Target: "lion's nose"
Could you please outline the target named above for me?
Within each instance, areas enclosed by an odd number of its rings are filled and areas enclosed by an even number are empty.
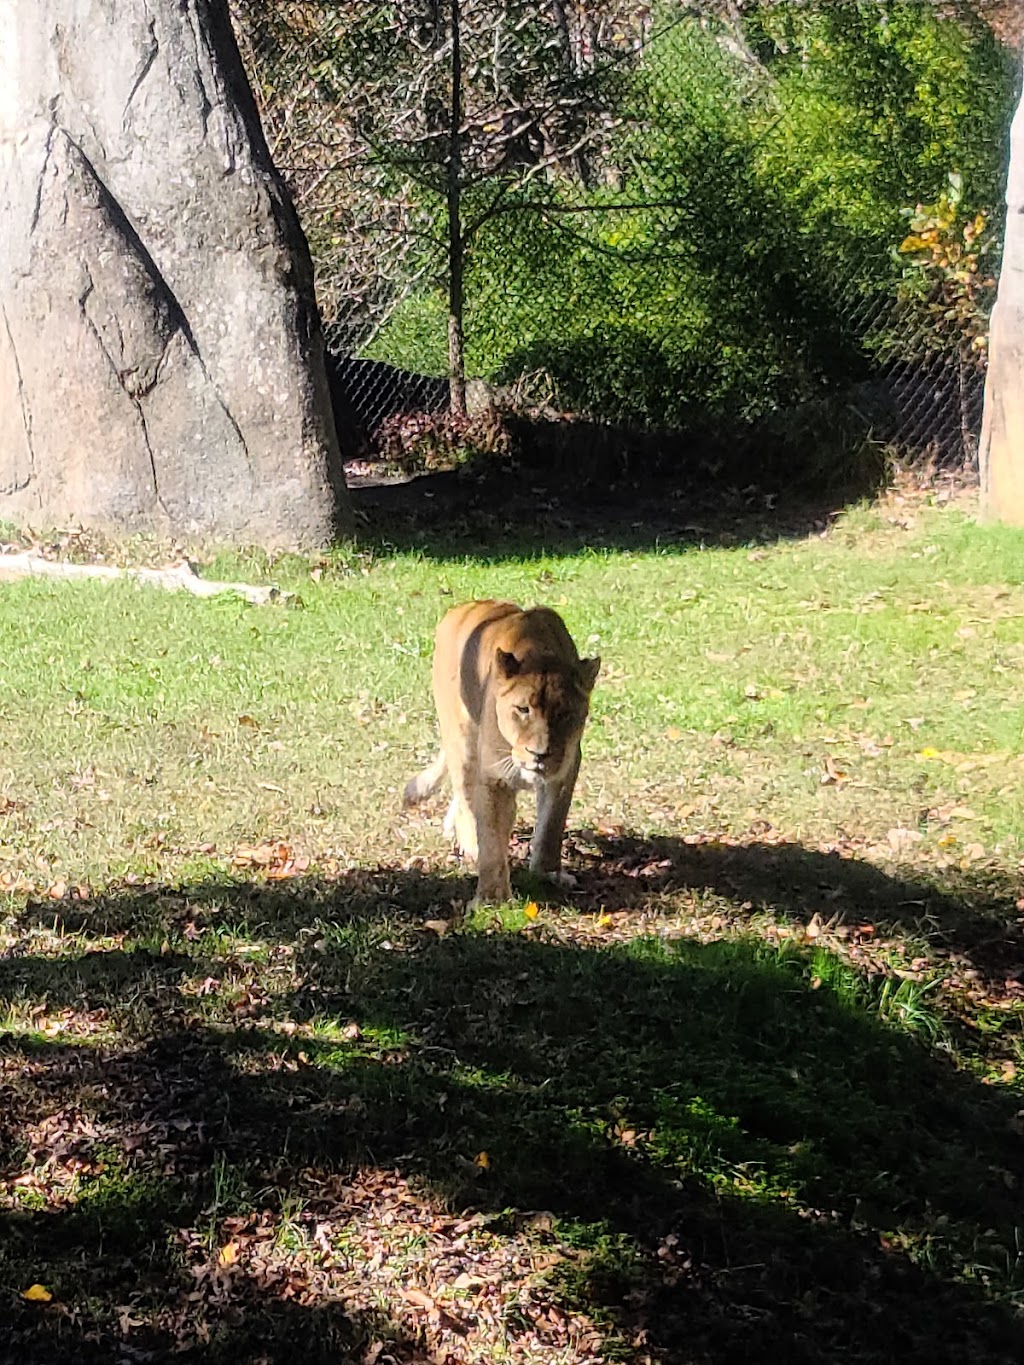
[[[540,751],[527,747],[527,753],[538,763],[543,762],[548,756],[549,750]]]

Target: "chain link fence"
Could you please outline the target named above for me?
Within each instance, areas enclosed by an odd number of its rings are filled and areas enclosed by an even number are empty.
[[[907,458],[960,467],[975,460],[983,392],[987,325],[999,262],[1004,164],[1017,67],[1009,45],[973,3],[862,0],[683,0],[645,4],[616,0],[356,0],[334,5],[234,0],[234,20],[273,156],[289,181],[313,252],[339,422],[371,451],[396,415],[446,411],[452,370],[470,379],[470,406],[492,403],[646,431],[775,426],[814,410]]]

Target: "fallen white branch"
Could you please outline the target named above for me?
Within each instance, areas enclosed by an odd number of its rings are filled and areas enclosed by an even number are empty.
[[[201,578],[187,561],[160,569],[138,568],[124,568],[108,565],[82,564],[59,560],[50,560],[31,553],[0,553],[0,579],[34,577],[113,580],[123,578],[173,591],[185,591],[200,597],[211,597],[224,593],[233,593],[256,605],[286,602],[295,595],[273,586],[258,586],[241,583],[212,581]]]

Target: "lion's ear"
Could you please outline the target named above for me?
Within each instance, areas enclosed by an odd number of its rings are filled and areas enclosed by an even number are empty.
[[[520,663],[514,654],[497,647],[496,652],[496,662],[499,673],[506,678],[516,677],[520,670]]]
[[[599,657],[594,657],[580,660],[579,668],[580,682],[588,694],[593,688],[599,672],[601,661]]]

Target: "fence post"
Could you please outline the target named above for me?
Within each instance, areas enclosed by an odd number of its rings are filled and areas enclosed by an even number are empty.
[[[464,285],[463,268],[464,246],[461,208],[462,164],[462,64],[460,14],[461,0],[450,0],[452,54],[451,71],[450,132],[447,182],[449,297],[448,342],[449,347],[450,411],[457,417],[466,415],[464,337]]]

